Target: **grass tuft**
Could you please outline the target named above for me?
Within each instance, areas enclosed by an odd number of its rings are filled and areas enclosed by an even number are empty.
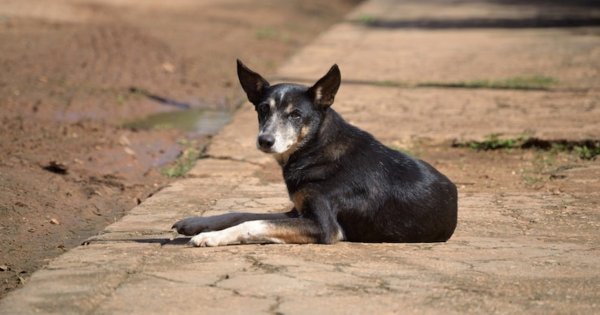
[[[184,176],[194,166],[196,162],[201,156],[201,150],[197,148],[196,141],[180,140],[179,143],[184,146],[184,148],[178,158],[170,165],[164,168],[163,168],[162,172],[165,176],[173,178],[178,178]]]
[[[578,141],[562,140],[547,140],[531,137],[524,134],[510,138],[501,138],[499,134],[490,134],[482,141],[473,141],[459,142],[455,141],[452,145],[454,147],[465,147],[476,150],[485,150],[534,149],[551,152],[551,153],[566,152],[577,154],[581,159],[588,160],[596,159],[600,154],[600,140],[582,140]]]
[[[529,137],[521,135],[514,138],[500,138],[500,134],[490,134],[482,141],[471,141],[464,144],[472,149],[479,150],[489,150],[508,149],[519,148],[527,141]]]
[[[596,146],[596,147],[592,146],[582,145],[578,145],[573,147],[573,151],[582,159],[588,160],[592,160],[596,158],[600,153],[600,146]]]
[[[357,18],[357,22],[365,25],[369,25],[373,24],[376,20],[377,19],[373,16],[368,14],[362,14]]]
[[[257,39],[262,40],[270,40],[278,38],[280,34],[278,30],[274,28],[270,27],[266,26],[268,27],[264,27],[257,29],[255,35]]]
[[[490,89],[505,89],[528,90],[545,90],[550,88],[550,87],[558,82],[555,78],[544,76],[534,75],[536,76],[530,76],[514,77],[496,80],[476,80],[453,82],[426,82],[417,84],[418,87],[434,87],[457,88],[466,88],[477,89],[481,88]]]
[[[513,77],[504,79],[492,80],[483,79],[452,82],[435,81],[423,82],[412,82],[392,80],[358,81],[354,83],[365,84],[369,84],[377,86],[386,87],[411,88],[451,88],[474,89],[492,89],[525,90],[547,90],[557,83],[557,79],[551,77],[534,75],[534,76]]]

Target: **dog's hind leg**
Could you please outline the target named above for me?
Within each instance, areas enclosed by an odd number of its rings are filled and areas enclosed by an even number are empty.
[[[262,220],[250,221],[219,231],[201,233],[195,236],[190,240],[190,244],[194,246],[218,246],[234,244],[251,243],[278,243],[295,244],[318,243],[331,243],[339,241],[343,238],[341,231],[325,231],[323,226],[313,220],[305,218],[288,218],[290,219],[272,220]],[[335,237],[323,237],[330,234]],[[339,229],[336,225],[333,229]]]
[[[178,233],[189,236],[195,235],[202,232],[217,231],[231,227],[247,221],[260,220],[276,220],[296,217],[298,216],[297,211],[293,210],[285,213],[229,213],[220,215],[205,217],[195,216],[197,217],[188,217],[177,222],[172,226]]]

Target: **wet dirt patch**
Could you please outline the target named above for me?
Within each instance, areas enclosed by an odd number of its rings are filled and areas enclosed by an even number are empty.
[[[130,129],[137,130],[166,129],[176,129],[184,131],[194,136],[201,136],[210,135],[215,133],[228,123],[232,115],[232,111],[222,111],[202,109],[191,109],[187,110],[172,111],[153,114],[143,118],[127,122],[123,126]]]

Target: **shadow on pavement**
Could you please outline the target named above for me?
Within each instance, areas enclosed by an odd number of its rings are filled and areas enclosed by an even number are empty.
[[[496,28],[502,28],[513,29],[520,28],[583,27],[600,25],[600,1],[594,0],[577,0],[571,1],[549,0],[490,0],[486,1],[476,0],[460,0],[452,1],[451,5],[458,6],[473,3],[480,5],[486,2],[492,5],[512,7],[517,10],[526,10],[531,16],[509,16],[505,17],[497,16],[476,16],[469,18],[442,18],[428,17],[405,19],[388,19],[369,16],[354,22],[370,27],[394,29],[403,28],[444,29]],[[449,5],[448,1],[433,0],[428,2],[443,9],[447,5]]]
[[[600,18],[592,17],[533,17],[520,19],[504,18],[485,18],[463,19],[431,19],[409,20],[387,20],[374,18],[367,21],[356,22],[366,26],[376,28],[386,28],[390,29],[407,28],[436,29],[459,29],[482,28],[505,28],[509,29],[526,28],[548,28],[559,27],[564,28],[573,27],[600,26]]]
[[[179,238],[172,239],[168,238],[155,238],[133,239],[126,240],[129,241],[139,243],[148,243],[152,244],[157,243],[162,245],[160,246],[171,245],[185,245],[189,242],[191,238],[189,237],[181,237]]]

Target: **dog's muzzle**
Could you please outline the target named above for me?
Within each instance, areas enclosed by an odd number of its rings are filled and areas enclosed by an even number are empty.
[[[258,143],[259,149],[265,152],[271,152],[272,147],[275,142],[275,140],[274,136],[267,134],[260,134],[258,138]]]

